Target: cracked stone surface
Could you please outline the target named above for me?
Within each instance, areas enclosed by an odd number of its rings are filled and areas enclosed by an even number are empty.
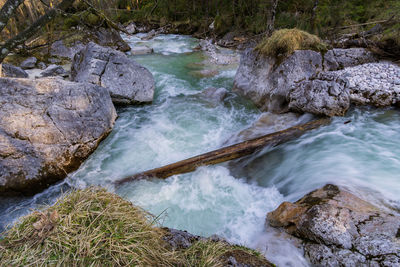
[[[274,58],[263,56],[253,49],[249,49],[244,52],[241,58],[239,68],[235,77],[233,91],[251,100],[263,111],[269,111],[275,113],[282,113],[292,110],[298,112],[309,112],[314,114],[331,116],[342,115],[345,113],[349,105],[349,93],[346,88],[347,84],[343,83],[344,77],[332,78],[330,72],[378,60],[370,52],[362,48],[352,48],[350,49],[334,49],[327,52],[324,56],[320,53],[308,50],[297,50],[287,58],[280,61]],[[322,72],[326,73],[321,76]]]
[[[154,78],[150,72],[144,67],[135,62],[134,60],[130,59],[123,53],[110,48],[103,47],[91,42],[85,48],[75,55],[72,65],[71,74],[72,81],[83,82],[89,82],[107,88],[114,103],[119,104],[128,104],[152,102],[154,95],[155,83]]]
[[[289,102],[289,108],[290,110],[302,113],[306,112],[318,115],[337,116],[344,116],[350,105],[350,96],[346,86],[347,84],[347,80],[340,76],[333,75],[328,72],[318,74],[316,78],[300,82],[299,84],[294,85],[288,96]]]
[[[284,229],[288,233],[303,240],[305,254],[313,264],[324,266],[358,266],[362,265],[375,266],[399,266],[400,262],[400,217],[382,210],[350,193],[343,188],[328,184],[322,188],[311,192],[295,203],[284,202],[274,211],[267,214],[267,221],[271,226]]]
[[[80,165],[95,149],[103,138],[112,130],[117,114],[106,89],[89,83],[76,83],[63,80],[59,78],[44,78],[35,80],[11,78],[0,78],[0,131],[0,194],[13,194],[18,193],[31,194],[40,191],[53,183],[66,177],[68,173],[77,169]]]

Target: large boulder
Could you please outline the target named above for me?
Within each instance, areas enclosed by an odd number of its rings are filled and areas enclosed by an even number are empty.
[[[128,58],[125,54],[110,48],[103,47],[91,42],[75,56],[72,64],[71,75],[72,80],[79,82],[88,82],[99,85],[108,89],[114,103],[119,104],[145,103],[153,100],[155,86],[155,82],[151,73],[144,67],[140,65],[133,60]]]
[[[0,132],[0,194],[7,194],[20,193],[29,194],[37,192],[55,182],[65,178],[68,173],[77,169],[80,165],[95,149],[102,139],[106,137],[111,130],[117,115],[109,94],[106,89],[89,83],[78,83],[66,81],[58,78],[28,79],[0,78]]]
[[[29,76],[27,72],[25,72],[22,68],[15,66],[11,64],[3,63],[2,66],[2,74],[4,77],[21,78],[26,78]]]
[[[330,74],[319,75],[323,72],[329,72],[358,65],[378,60],[367,50],[360,48],[353,48],[351,49],[336,49],[330,50],[324,55],[318,52],[307,50],[298,50],[288,57],[283,59],[279,59],[262,55],[256,49],[249,49],[245,51],[241,58],[239,69],[235,77],[233,91],[251,100],[263,111],[268,111],[276,113],[283,113],[291,110],[299,112],[310,112],[314,114],[331,116],[338,115],[344,115],[350,104],[347,89],[346,77],[334,77]]]
[[[68,77],[68,74],[63,67],[58,65],[52,64],[51,64],[43,71],[39,74],[43,77],[58,76],[64,77]]]
[[[274,211],[267,215],[267,221],[271,226],[280,228],[303,241],[305,255],[309,258],[312,264],[320,266],[400,266],[400,217],[385,211],[361,199],[343,188],[333,185],[327,185],[322,188],[311,192],[295,203],[284,202]]]
[[[293,86],[293,89],[288,93],[289,107],[290,110],[300,112],[306,112],[318,115],[337,116],[344,116],[350,105],[350,96],[346,87],[347,85],[347,81],[344,77],[335,75],[328,72],[319,74],[314,79],[304,80]]]
[[[281,63],[276,58],[262,56],[256,51],[252,49],[247,49],[242,56],[239,68],[235,77],[233,91],[251,100],[262,110],[277,113],[285,112],[289,110],[287,97],[291,89],[295,84],[308,79],[317,73],[322,71],[322,57],[320,53],[308,50],[299,50],[295,52]]]

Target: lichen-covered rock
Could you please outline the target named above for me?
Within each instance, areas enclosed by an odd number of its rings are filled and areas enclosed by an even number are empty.
[[[30,57],[28,58],[21,63],[20,66],[23,69],[31,69],[35,68],[35,66],[37,62],[37,58],[35,57]]]
[[[32,80],[28,79],[0,78],[0,139],[0,194],[24,193],[29,194],[37,192],[62,179],[70,172],[76,170],[79,166],[95,149],[101,140],[106,137],[113,127],[116,116],[116,112],[106,89],[89,83],[78,83],[66,81],[58,78],[45,78]]]
[[[153,100],[155,86],[155,82],[151,73],[144,67],[140,65],[133,60],[128,58],[125,54],[110,48],[103,47],[91,42],[74,57],[71,72],[71,76],[72,80],[80,82],[88,82],[99,85],[108,89],[114,103],[119,104],[145,103]]]
[[[308,79],[317,73],[322,71],[322,57],[320,53],[308,50],[295,51],[292,55],[280,63],[274,58],[262,56],[252,49],[247,49],[241,57],[240,65],[235,77],[233,91],[251,100],[263,111],[268,111],[278,113],[289,111],[288,95],[291,89],[295,84]]]
[[[4,63],[2,65],[2,73],[4,77],[19,78],[26,78],[29,76],[27,72],[26,72],[21,68],[10,64]]]
[[[313,264],[324,266],[397,266],[400,261],[400,217],[382,210],[345,190],[334,185],[327,185],[322,188],[308,194],[295,203],[284,202],[274,211],[267,214],[267,221],[271,226],[282,228],[288,233],[303,240],[305,254]]]
[[[347,85],[347,80],[342,77],[326,72],[318,75],[312,79],[303,81],[295,85],[288,95],[289,103],[289,109],[301,113],[306,112],[318,115],[337,116],[344,116],[350,105],[350,98],[349,93],[346,87]]]

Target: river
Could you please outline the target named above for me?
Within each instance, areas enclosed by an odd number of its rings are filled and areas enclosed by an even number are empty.
[[[149,41],[141,41],[140,34],[124,38],[132,45],[147,45],[154,49],[154,54],[132,57],[151,71],[156,79],[155,99],[152,105],[132,106],[117,109],[119,117],[113,131],[79,169],[62,182],[33,197],[4,199],[0,204],[0,229],[31,210],[53,202],[61,193],[72,187],[81,188],[92,185],[101,185],[131,201],[157,216],[162,225],[188,231],[194,234],[206,236],[217,234],[232,242],[261,250],[277,266],[308,266],[300,250],[273,230],[265,228],[265,215],[279,206],[284,201],[295,201],[307,193],[330,182],[344,186],[356,194],[384,208],[397,213],[400,209],[400,111],[395,109],[352,108],[346,117],[334,118],[331,124],[305,134],[300,138],[275,148],[269,148],[260,153],[232,163],[200,168],[192,173],[174,176],[164,180],[143,180],[130,183],[120,188],[113,188],[113,181],[128,175],[167,164],[218,148],[230,142],[235,134],[251,125],[261,114],[252,104],[230,92],[222,103],[211,102],[198,94],[207,87],[224,87],[231,90],[237,65],[217,66],[204,62],[207,58],[202,51],[193,51],[199,41],[188,36],[172,35],[161,35]],[[199,77],[197,71],[212,68],[219,73],[213,77]],[[223,53],[236,53],[227,50]]]

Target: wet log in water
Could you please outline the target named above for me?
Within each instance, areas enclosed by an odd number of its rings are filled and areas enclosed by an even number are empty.
[[[158,168],[136,174],[117,181],[114,183],[118,186],[130,181],[148,178],[160,178],[164,179],[173,175],[191,172],[201,166],[212,165],[235,159],[257,152],[267,146],[273,147],[299,137],[306,132],[327,124],[330,122],[330,118],[321,118],[308,123],[296,126],[280,131],[246,141],[206,153],[184,160]]]

